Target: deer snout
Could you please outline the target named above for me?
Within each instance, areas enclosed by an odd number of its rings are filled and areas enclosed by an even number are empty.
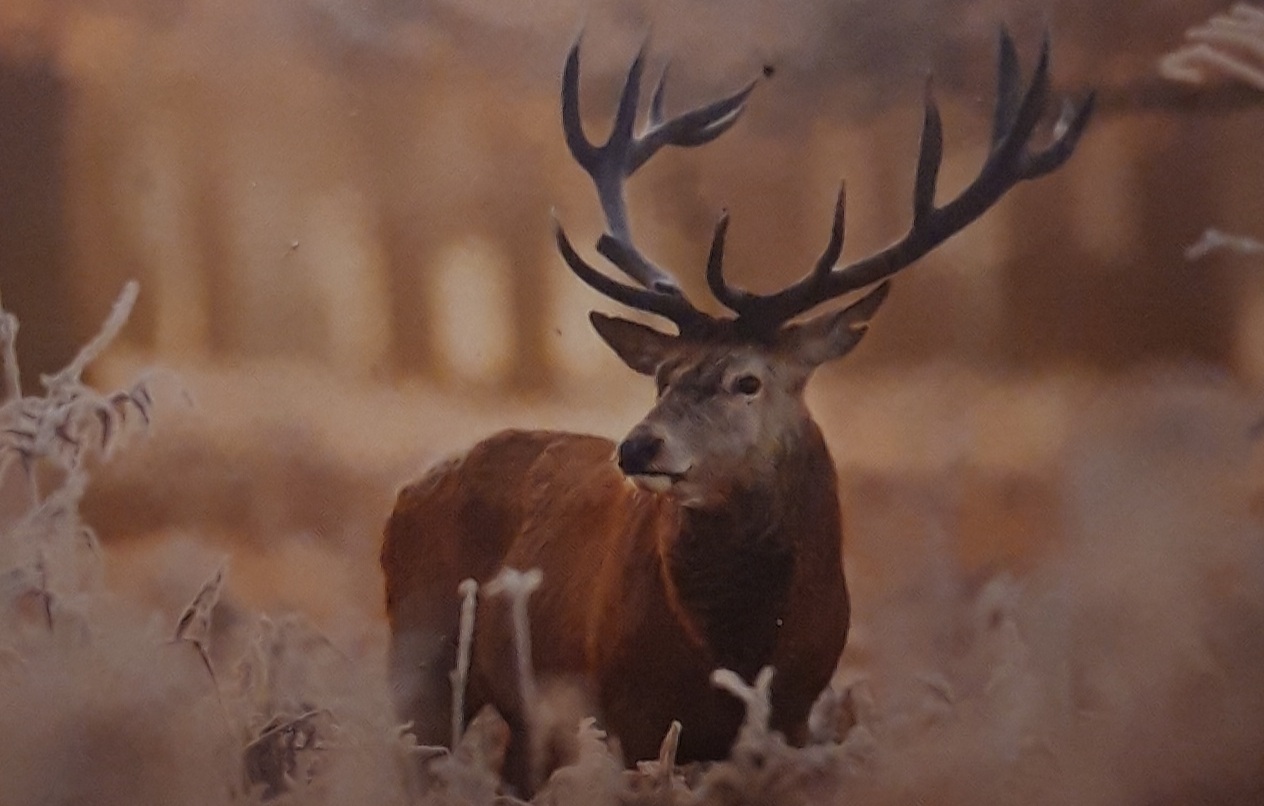
[[[651,468],[652,464],[659,455],[664,443],[662,438],[648,430],[634,429],[618,447],[617,455],[619,468],[628,476],[642,475],[654,472]]]

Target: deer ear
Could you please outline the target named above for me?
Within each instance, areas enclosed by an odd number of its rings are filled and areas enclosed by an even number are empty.
[[[819,316],[804,323],[783,329],[780,339],[782,345],[804,364],[813,367],[838,358],[850,352],[867,332],[869,321],[885,299],[889,290],[890,282],[884,282],[861,299],[844,309]]]
[[[589,318],[592,325],[599,335],[615,352],[628,367],[641,374],[654,375],[660,365],[675,347],[678,337],[662,333],[649,327],[622,318],[607,316],[597,312],[591,312]]]

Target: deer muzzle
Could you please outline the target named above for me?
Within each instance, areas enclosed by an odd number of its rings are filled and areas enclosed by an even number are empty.
[[[662,451],[664,440],[647,429],[636,428],[618,446],[617,457],[619,466],[624,474],[631,477],[649,475],[656,475],[662,472],[654,469],[654,463]]]

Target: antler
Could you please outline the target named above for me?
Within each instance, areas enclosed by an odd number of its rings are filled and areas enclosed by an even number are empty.
[[[1049,36],[1045,36],[1032,80],[1024,89],[1015,46],[1004,27],[999,33],[998,90],[989,154],[975,179],[947,204],[935,205],[936,187],[943,154],[942,120],[928,80],[924,99],[924,119],[914,187],[912,224],[906,235],[883,250],[844,267],[837,266],[844,242],[845,191],[840,186],[829,242],[812,271],[794,284],[769,295],[757,295],[730,285],[723,275],[723,254],[728,225],[727,214],[715,226],[706,272],[707,284],[717,300],[736,314],[732,324],[741,334],[769,336],[785,322],[821,304],[894,275],[980,217],[1017,183],[1049,174],[1071,156],[1093,111],[1093,93],[1077,105],[1065,102],[1050,143],[1033,152],[1029,143],[1046,107],[1049,93]],[[633,245],[622,191],[625,179],[664,145],[698,146],[712,140],[734,125],[755,83],[730,96],[664,121],[662,107],[666,70],[654,91],[647,128],[638,136],[633,135],[644,52],[638,54],[627,74],[610,139],[599,147],[585,137],[579,115],[578,84],[578,42],[569,53],[563,76],[562,113],[565,137],[572,154],[593,179],[610,230],[598,241],[598,251],[643,288],[626,285],[594,269],[575,252],[560,225],[554,222],[558,247],[568,265],[586,283],[617,302],[665,317],[677,324],[683,334],[707,332],[720,323],[688,302],[674,278],[655,265]]]
[[[1077,106],[1065,102],[1050,143],[1040,151],[1030,151],[1029,142],[1047,104],[1050,40],[1046,33],[1031,83],[1023,90],[1015,46],[1006,29],[1000,31],[997,96],[990,152],[976,178],[952,200],[938,207],[934,201],[943,148],[941,118],[928,81],[924,99],[924,120],[914,188],[912,225],[904,237],[881,251],[844,267],[835,267],[843,246],[845,195],[843,187],[838,194],[830,240],[813,271],[796,283],[771,295],[756,295],[730,286],[723,276],[722,260],[728,217],[721,218],[715,230],[707,271],[708,285],[718,300],[739,315],[736,323],[749,332],[767,332],[822,303],[887,278],[906,267],[981,216],[1018,182],[1043,176],[1061,166],[1071,155],[1091,115],[1095,96],[1091,94]]]
[[[555,235],[562,257],[577,276],[599,292],[625,305],[663,316],[677,324],[682,333],[705,331],[714,325],[714,320],[687,300],[675,278],[648,259],[635,247],[629,227],[624,194],[624,181],[665,145],[692,147],[710,142],[728,130],[740,118],[755,81],[733,94],[665,120],[663,107],[667,70],[663,72],[653,93],[646,127],[638,136],[634,133],[645,54],[643,48],[630,67],[623,86],[611,134],[605,144],[599,146],[586,139],[579,112],[579,42],[569,52],[563,74],[562,97],[562,119],[566,142],[574,158],[593,179],[609,230],[598,240],[597,251],[643,288],[628,285],[603,274],[584,261],[573,248],[560,224],[554,222]]]

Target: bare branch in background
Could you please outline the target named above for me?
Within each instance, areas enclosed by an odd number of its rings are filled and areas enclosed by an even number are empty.
[[[1167,79],[1184,83],[1202,85],[1217,79],[1228,79],[1264,91],[1264,8],[1238,2],[1229,12],[1215,16],[1205,23],[1187,30],[1185,34],[1187,44],[1163,57],[1158,64],[1159,73]]]
[[[1250,237],[1234,235],[1214,229],[1207,229],[1200,240],[1186,249],[1185,258],[1191,262],[1202,258],[1213,252],[1222,251],[1227,251],[1243,255],[1253,255],[1264,254],[1264,242]]]
[[[1203,24],[1189,29],[1185,34],[1187,44],[1164,56],[1158,63],[1158,72],[1167,80],[1204,87],[1214,81],[1236,83],[1264,93],[1264,8],[1238,2],[1228,13],[1216,15]],[[1252,237],[1235,235],[1208,228],[1198,241],[1187,248],[1184,254],[1187,261],[1196,261],[1213,252],[1226,251],[1242,255],[1264,254],[1264,243]]]
[[[110,313],[98,334],[86,345],[80,351],[70,363],[58,373],[50,376],[44,376],[41,380],[50,391],[60,386],[79,382],[86,367],[95,360],[116,337],[126,324],[137,299],[139,291],[139,284],[133,280],[127,283],[112,308]]]

